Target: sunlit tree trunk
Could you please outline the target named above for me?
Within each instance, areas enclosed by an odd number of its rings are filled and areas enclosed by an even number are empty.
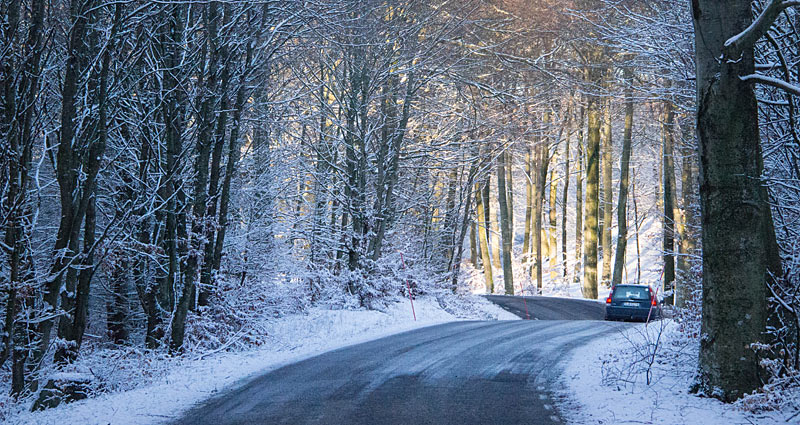
[[[514,295],[512,260],[512,246],[513,242],[512,237],[512,224],[510,220],[509,210],[506,185],[506,155],[504,151],[498,156],[497,165],[498,194],[500,223],[502,235],[502,247],[503,255],[502,259],[503,267],[504,287],[506,295]]]
[[[633,75],[632,70],[627,67],[623,70],[626,83],[625,92],[625,118],[624,125],[622,154],[620,162],[620,177],[617,212],[617,216],[618,232],[617,237],[612,281],[612,285],[617,285],[622,283],[626,256],[628,223],[627,222],[627,204],[630,168],[630,162],[632,139],[633,113],[634,111],[633,98],[631,86]]]
[[[525,159],[525,171],[526,181],[525,183],[526,193],[524,233],[523,242],[522,255],[521,259],[524,264],[530,263],[530,255],[529,257],[531,242],[532,214],[534,187],[532,169],[532,163],[533,159],[531,154],[532,150],[530,145],[526,146]]]
[[[596,299],[598,295],[598,240],[599,190],[600,142],[600,128],[601,124],[600,111],[600,101],[596,95],[588,95],[588,131],[586,169],[586,196],[584,214],[585,220],[584,243],[584,279],[582,283],[582,293],[585,298]],[[593,70],[592,74],[597,72]]]
[[[561,232],[562,274],[564,279],[566,280],[568,273],[568,269],[567,265],[568,261],[567,250],[567,213],[568,197],[570,178],[570,143],[571,135],[570,128],[572,121],[572,113],[568,111],[568,116],[567,131],[565,143],[565,151],[564,180],[564,186],[562,194],[562,213]]]
[[[557,171],[555,166],[552,166],[550,173],[549,209],[549,271],[551,284],[558,278],[558,259],[557,236],[557,192],[558,186]]]
[[[484,207],[486,208],[487,217],[489,217],[490,231],[489,237],[491,242],[492,254],[492,263],[494,267],[498,269],[502,267],[501,246],[501,231],[499,226],[500,218],[500,212],[499,208],[491,208],[490,204],[491,200],[491,192],[490,187],[488,184],[485,189],[488,193],[489,201],[485,203]]]
[[[494,292],[493,271],[490,256],[487,223],[485,211],[485,202],[486,198],[483,196],[484,188],[489,183],[485,181],[482,183],[476,183],[475,188],[477,223],[477,229],[480,252],[482,261],[486,292],[490,294]]]
[[[509,223],[510,223],[512,231],[512,237],[514,230],[514,198],[513,194],[514,190],[513,185],[513,153],[510,147],[505,153],[506,157],[505,165],[506,173],[506,188],[508,208]]]
[[[604,111],[602,161],[602,183],[603,187],[602,214],[601,246],[602,258],[602,281],[606,286],[610,285],[611,277],[612,249],[611,241],[612,229],[613,196],[612,181],[612,156],[613,152],[612,135],[611,110],[612,104],[609,98]]]
[[[581,279],[582,251],[583,233],[583,196],[584,162],[583,148],[584,142],[585,106],[581,103],[580,116],[578,127],[578,134],[576,142],[577,146],[576,171],[576,203],[575,212],[576,216],[575,235],[575,255],[574,278],[575,283],[579,283]]]
[[[469,228],[470,246],[470,261],[473,267],[477,269],[479,266],[478,254],[477,241],[476,221],[471,219]]]
[[[548,242],[544,233],[543,217],[544,213],[544,202],[546,194],[546,180],[549,167],[549,147],[546,142],[547,138],[542,138],[535,147],[534,164],[534,186],[533,201],[532,224],[533,240],[533,261],[532,276],[536,281],[538,290],[541,291],[542,286],[543,260],[545,245]],[[549,122],[549,112],[546,113],[544,122]]]
[[[455,236],[457,231],[459,212],[456,207],[456,193],[460,184],[458,169],[454,167],[450,171],[447,185],[448,185],[447,193],[446,197],[445,218],[440,234],[440,248],[444,253],[443,262],[446,266],[445,273],[451,272],[450,268],[453,264],[454,254],[456,250]]]
[[[679,244],[679,254],[677,260],[677,269],[675,285],[675,305],[680,308],[686,307],[687,301],[691,299],[691,288],[693,284],[691,273],[692,261],[691,256],[695,255],[697,235],[693,231],[697,225],[695,217],[696,191],[696,177],[694,173],[694,160],[696,153],[693,147],[689,129],[685,129],[682,133],[684,134],[681,150],[681,206],[678,211],[677,224],[676,222]]]

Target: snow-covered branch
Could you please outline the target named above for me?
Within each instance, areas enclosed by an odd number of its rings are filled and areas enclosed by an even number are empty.
[[[728,39],[724,45],[724,52],[723,57],[727,59],[736,60],[745,49],[752,48],[759,39],[762,38],[773,24],[781,12],[788,8],[800,5],[800,1],[796,0],[772,0],[747,29],[740,33]]]
[[[780,79],[760,74],[752,74],[739,77],[743,81],[753,81],[762,84],[768,85],[785,91],[796,96],[800,96],[800,86],[795,85]]]

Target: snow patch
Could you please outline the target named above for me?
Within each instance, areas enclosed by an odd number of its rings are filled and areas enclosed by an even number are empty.
[[[725,404],[715,399],[701,397],[688,393],[697,369],[698,340],[681,335],[677,322],[668,320],[646,324],[624,324],[606,336],[574,350],[562,376],[567,400],[560,410],[570,424],[616,424],[639,423],[672,425],[687,424],[719,425],[750,424],[772,425],[792,423],[800,424],[800,418],[789,412],[772,411],[756,414],[740,410],[737,405]]]

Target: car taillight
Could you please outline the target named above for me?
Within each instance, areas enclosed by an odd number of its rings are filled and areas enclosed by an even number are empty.
[[[606,300],[606,303],[609,304],[611,303],[611,296],[609,295]]]
[[[657,306],[657,301],[655,297],[653,297],[652,296],[651,301],[652,306]]]

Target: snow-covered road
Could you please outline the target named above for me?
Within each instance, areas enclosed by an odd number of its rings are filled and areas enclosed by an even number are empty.
[[[452,424],[563,423],[554,399],[564,359],[570,351],[622,324],[587,321],[477,321],[448,323],[411,331],[325,353],[272,371],[225,392],[192,410],[178,424],[396,424],[419,423]]]

